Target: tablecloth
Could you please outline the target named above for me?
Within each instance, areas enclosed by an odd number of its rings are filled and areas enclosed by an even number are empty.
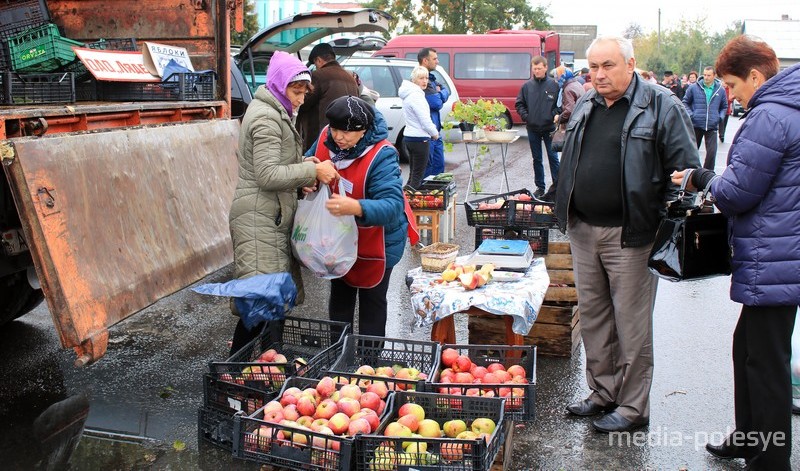
[[[435,322],[453,314],[475,307],[493,314],[513,316],[513,332],[524,336],[530,331],[537,317],[550,282],[543,258],[535,258],[523,277],[517,281],[500,282],[492,281],[477,289],[465,290],[458,281],[446,283],[435,283],[442,277],[440,273],[424,272],[421,267],[410,270],[407,275],[407,282],[411,295],[411,302],[418,326],[430,326]]]

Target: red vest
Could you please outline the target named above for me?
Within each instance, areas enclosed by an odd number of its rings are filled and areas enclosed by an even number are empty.
[[[382,281],[386,268],[384,230],[383,226],[364,226],[358,225],[358,237],[357,260],[348,273],[340,279],[349,285],[358,288],[371,288],[376,286]],[[357,199],[366,199],[367,177],[376,155],[386,146],[391,146],[390,142],[385,139],[375,144],[364,156],[354,160],[352,164],[346,168],[338,171],[340,176],[352,183],[352,193],[346,196]],[[404,192],[404,210],[408,223],[408,234],[413,245],[419,241],[419,235],[416,226],[416,222]],[[325,126],[318,139],[315,156],[321,161],[330,160],[330,152],[324,144],[328,133],[328,126]],[[333,192],[339,191],[335,185],[330,185]]]

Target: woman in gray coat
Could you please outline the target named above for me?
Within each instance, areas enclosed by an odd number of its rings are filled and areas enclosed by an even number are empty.
[[[294,125],[297,108],[303,103],[311,82],[309,71],[298,59],[287,53],[276,52],[270,60],[266,85],[259,87],[242,120],[237,155],[239,166],[239,177],[230,212],[229,221],[234,252],[235,278],[240,279],[260,274],[290,272],[298,289],[297,304],[302,303],[304,294],[299,265],[292,255],[290,237],[300,187],[311,191],[319,181],[326,184],[338,176],[331,162],[320,162],[314,158],[302,158],[302,141]],[[248,331],[239,320],[231,348],[232,355],[260,332],[261,324]]]

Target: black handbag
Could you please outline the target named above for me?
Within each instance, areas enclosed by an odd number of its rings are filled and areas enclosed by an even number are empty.
[[[558,152],[562,152],[565,141],[566,134],[566,130],[565,126],[557,125],[556,130],[552,133],[551,138],[551,146],[554,151]]]
[[[687,175],[676,200],[668,203],[667,216],[660,222],[648,262],[649,269],[660,277],[673,281],[693,280],[731,274],[730,253],[727,234],[727,218],[722,214],[703,204],[708,193],[708,186],[700,195],[700,204],[696,204],[696,195],[685,193],[685,183],[691,175]]]

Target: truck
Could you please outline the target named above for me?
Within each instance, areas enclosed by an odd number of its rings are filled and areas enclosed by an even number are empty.
[[[388,41],[384,47],[375,52],[373,56],[403,58],[417,60],[417,53],[424,47],[434,48],[437,52],[440,66],[449,74],[458,90],[460,99],[476,101],[481,98],[496,98],[506,106],[505,118],[508,126],[522,122],[515,108],[516,97],[524,83],[531,78],[531,58],[542,55],[547,61],[550,71],[559,65],[560,36],[554,31],[496,29],[483,34],[421,34],[396,36]]]
[[[238,121],[231,118],[229,21],[242,21],[242,1],[219,0],[46,0],[22,1],[5,3],[3,7],[47,8],[50,22],[58,26],[64,37],[83,42],[107,38],[132,38],[184,47],[196,69],[216,71],[215,91],[210,99],[195,101],[82,101],[52,105],[22,104],[0,107],[0,279],[0,324],[10,322],[46,301],[63,346],[75,349],[77,366],[95,362],[107,351],[108,327],[166,296],[231,263],[232,253],[227,217],[237,178]],[[14,74],[5,73],[6,82]]]

